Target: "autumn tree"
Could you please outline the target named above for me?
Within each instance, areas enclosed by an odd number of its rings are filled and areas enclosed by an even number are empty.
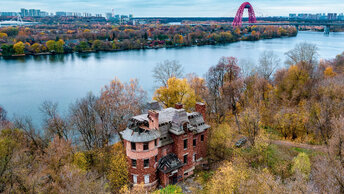
[[[196,98],[194,90],[192,90],[186,79],[179,79],[175,77],[171,78],[167,80],[167,85],[161,87],[156,90],[153,99],[157,101],[162,103],[165,107],[174,107],[176,103],[182,103],[187,111],[193,108],[196,102]]]
[[[83,145],[88,151],[97,148],[102,148],[110,143],[110,142],[118,133],[120,131],[125,129],[128,119],[135,115],[140,114],[144,107],[146,96],[146,92],[142,90],[138,84],[137,80],[132,80],[128,83],[123,83],[116,78],[108,85],[103,88],[100,97],[97,97],[92,94],[88,94],[86,97],[79,100],[71,107],[71,124],[73,128],[77,133]]]
[[[261,117],[258,109],[247,108],[241,115],[240,117],[240,121],[242,132],[248,139],[253,146],[255,143],[255,141],[259,133],[260,127],[260,123]]]
[[[275,77],[276,87],[275,91],[276,93],[276,97],[286,103],[297,105],[302,99],[310,98],[312,86],[312,80],[309,73],[304,69],[297,65],[292,65],[294,66],[290,66],[288,70],[280,70],[276,73]]]
[[[0,106],[0,122],[3,122],[7,120],[7,112],[4,108]]]
[[[295,48],[285,53],[286,57],[287,57],[286,64],[291,65],[295,65],[301,63],[308,67],[305,68],[308,70],[313,70],[315,65],[317,65],[318,61],[318,49],[316,45],[309,43],[304,42],[296,45]]]
[[[294,158],[293,161],[292,169],[291,169],[293,173],[299,173],[303,175],[305,179],[308,179],[311,171],[311,164],[309,156],[306,153],[302,152],[298,154],[297,157]]]
[[[110,164],[107,174],[107,179],[108,177],[110,187],[112,192],[117,192],[123,187],[129,183],[127,162],[127,158],[125,152],[125,150],[121,142],[120,142],[113,145],[113,149],[111,153],[113,153],[113,156],[111,157]]]
[[[175,44],[179,44],[180,45],[184,43],[184,37],[182,35],[178,34],[176,34],[175,36],[174,34],[173,40]]]
[[[248,179],[248,172],[246,168],[247,167],[233,165],[233,163],[227,162],[225,162],[217,171],[213,177],[208,184],[209,192],[210,193],[235,193],[238,191],[241,182]]]
[[[153,72],[153,78],[154,78],[156,83],[160,84],[162,86],[166,86],[167,84],[168,79],[173,78],[171,77],[182,78],[183,74],[183,68],[181,64],[177,61],[173,60],[173,61],[166,60],[163,62],[159,63],[154,67]]]
[[[54,40],[50,40],[46,42],[46,46],[49,52],[56,52],[56,42]]]
[[[272,75],[274,72],[279,66],[281,61],[279,57],[272,51],[264,51],[260,57],[259,60],[259,65],[257,70],[258,74],[268,80],[270,80]]]
[[[58,109],[58,104],[47,101],[42,104],[42,105],[40,109],[44,116],[44,120],[43,124],[46,134],[49,138],[53,138],[56,134],[59,138],[63,138],[67,140],[69,139],[69,126],[66,120],[61,117],[58,112],[57,107]]]
[[[232,155],[233,155],[232,142],[236,136],[235,131],[234,129],[227,124],[221,124],[221,125],[214,127],[210,134],[210,136],[208,146],[208,155],[211,161],[221,161],[227,159],[231,159]]]
[[[206,75],[206,80],[209,93],[208,97],[206,99],[209,111],[214,115],[215,120],[219,123],[223,122],[226,112],[227,108],[224,104],[225,100],[225,96],[223,92],[223,88],[225,83],[225,78],[228,69],[222,61],[226,60],[223,57],[216,66],[214,66],[210,67]]]
[[[24,54],[24,50],[25,46],[23,42],[20,41],[20,42],[15,43],[13,46],[13,48],[16,54]]]
[[[240,68],[237,64],[237,59],[233,57],[228,57],[226,58],[224,57],[220,59],[218,66],[223,66],[226,70],[224,77],[223,93],[225,94],[225,101],[229,110],[231,110],[232,114],[234,115],[238,130],[240,133],[240,125],[238,117],[238,104],[242,92],[243,82],[240,75]]]
[[[206,82],[204,78],[198,77],[197,75],[193,74],[188,74],[187,76],[188,82],[190,86],[194,91],[196,96],[196,101],[199,102],[203,102],[207,95],[208,90],[206,86]]]
[[[327,154],[317,156],[314,165],[314,180],[316,187],[320,192],[325,193],[344,193],[344,163],[343,158],[344,154],[344,148],[343,144],[344,136],[344,121],[343,117],[337,119],[333,120],[334,132],[329,142],[330,142],[328,147]]]

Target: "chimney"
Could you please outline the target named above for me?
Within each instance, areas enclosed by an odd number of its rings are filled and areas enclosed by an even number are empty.
[[[148,117],[147,115],[149,122],[149,127],[150,131],[151,129],[155,129],[158,130],[159,128],[159,114],[158,112],[153,110],[149,110],[148,113]]]
[[[183,109],[183,104],[179,103],[176,103],[175,105],[175,109]]]
[[[204,103],[198,102],[197,101],[195,108],[196,112],[198,112],[202,114],[204,120],[206,120],[206,105]]]

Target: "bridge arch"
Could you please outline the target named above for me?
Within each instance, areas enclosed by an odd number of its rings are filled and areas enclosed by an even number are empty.
[[[248,9],[249,17],[249,23],[256,23],[256,18],[254,10],[252,5],[248,2],[244,2],[239,8],[232,24],[234,26],[242,26],[242,22],[243,14],[245,9]]]

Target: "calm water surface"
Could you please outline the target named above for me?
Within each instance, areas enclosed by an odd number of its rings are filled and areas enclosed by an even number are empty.
[[[46,100],[58,102],[61,113],[66,113],[70,104],[79,98],[83,97],[90,91],[98,95],[102,87],[110,82],[113,78],[117,77],[122,81],[128,81],[132,78],[137,78],[142,86],[148,93],[151,98],[153,92],[154,84],[151,76],[153,67],[159,62],[166,60],[178,60],[184,67],[186,73],[195,73],[201,77],[206,73],[210,66],[215,65],[221,56],[234,56],[238,58],[241,63],[249,63],[253,65],[258,61],[260,54],[266,50],[273,50],[284,60],[284,53],[291,49],[298,43],[305,41],[316,44],[319,48],[320,57],[326,59],[333,58],[338,54],[344,51],[344,33],[332,33],[328,36],[318,32],[300,32],[298,37],[267,40],[263,40],[255,42],[240,42],[224,45],[166,49],[113,52],[82,54],[73,54],[57,56],[30,56],[22,58],[7,60],[0,58],[0,104],[8,111],[10,118],[14,115],[28,115],[32,117],[36,125],[39,125],[42,115],[39,110],[41,103]]]

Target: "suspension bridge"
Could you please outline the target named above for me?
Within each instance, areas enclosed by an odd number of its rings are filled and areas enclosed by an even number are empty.
[[[279,26],[285,26],[287,25],[296,27],[297,30],[301,26],[322,26],[324,27],[324,31],[325,35],[330,33],[331,26],[343,26],[344,28],[344,23],[325,22],[293,22],[273,23],[258,23],[255,14],[253,6],[248,2],[244,2],[239,8],[237,12],[233,22],[232,25],[236,27],[246,26],[253,25],[264,25],[264,26],[268,25]],[[249,14],[248,13],[249,17],[248,23],[243,23],[243,16],[245,9],[247,9]]]

